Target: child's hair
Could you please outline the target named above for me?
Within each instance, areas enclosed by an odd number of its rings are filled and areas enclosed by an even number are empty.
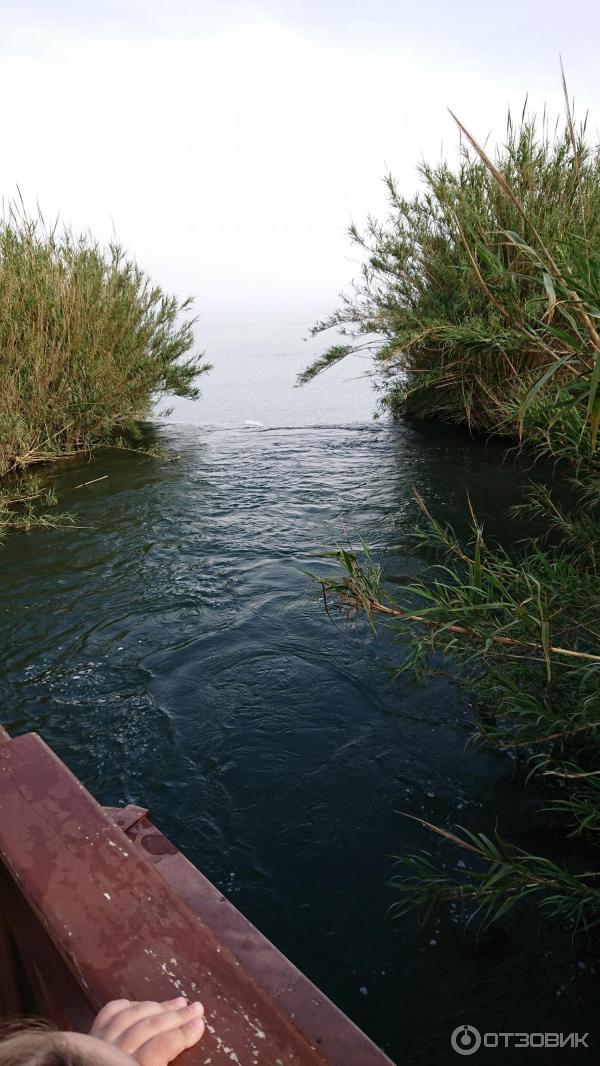
[[[5,1027],[0,1031],[0,1066],[94,1066],[93,1057],[82,1053],[65,1040],[63,1034],[43,1022],[35,1021],[27,1021]]]

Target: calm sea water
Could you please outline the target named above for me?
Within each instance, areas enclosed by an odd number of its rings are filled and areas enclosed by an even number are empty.
[[[556,927],[539,932],[534,912],[520,910],[480,938],[443,910],[422,929],[413,917],[393,920],[394,856],[429,847],[453,864],[462,859],[401,815],[403,811],[443,825],[464,825],[553,853],[556,844],[532,794],[525,794],[509,757],[466,746],[474,715],[456,683],[442,677],[424,686],[390,682],[389,669],[402,655],[388,631],[344,627],[329,620],[307,571],[326,567],[318,552],[341,541],[368,540],[393,581],[424,567],[409,537],[415,522],[410,490],[415,485],[437,513],[463,527],[467,489],[487,526],[508,537],[504,512],[529,474],[503,462],[503,451],[446,428],[372,422],[373,397],[358,360],[300,392],[292,388],[301,359],[245,350],[238,338],[232,355],[225,344],[199,404],[178,403],[170,420],[149,427],[148,436],[180,454],[175,464],[115,451],[50,472],[65,506],[77,514],[78,529],[11,538],[3,548],[2,623],[3,721],[11,731],[38,730],[103,803],[147,805],[157,825],[288,955],[400,1063],[428,1064],[458,1061],[449,1044],[449,1033],[462,1021],[493,1032],[593,1029],[597,975],[592,951]],[[524,1052],[480,1052],[491,1062],[521,1062]],[[81,490],[81,481],[107,477]]]

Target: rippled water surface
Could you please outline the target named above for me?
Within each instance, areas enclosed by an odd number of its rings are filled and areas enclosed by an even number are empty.
[[[536,847],[547,828],[515,778],[509,758],[465,747],[473,716],[456,685],[443,677],[423,687],[389,682],[388,668],[401,654],[384,630],[376,640],[365,626],[346,631],[328,619],[307,571],[325,566],[314,556],[340,539],[367,539],[394,580],[423,567],[408,536],[414,525],[413,484],[442,516],[462,523],[467,487],[482,517],[503,533],[503,512],[528,474],[502,462],[502,452],[449,429],[371,423],[364,391],[348,400],[340,386],[337,408],[329,407],[329,423],[295,425],[277,426],[277,403],[245,413],[263,426],[243,425],[243,389],[221,426],[215,424],[215,396],[206,398],[212,426],[163,423],[149,433],[181,456],[176,464],[114,451],[52,472],[63,505],[77,513],[77,529],[12,538],[3,549],[3,720],[11,731],[38,730],[102,802],[137,802],[149,807],[155,822],[265,933],[401,1063],[452,1062],[448,1033],[463,1020],[491,1030],[590,1029],[594,996],[594,963],[558,929],[538,935],[532,915],[521,912],[478,940],[444,911],[422,930],[411,916],[395,922],[389,912],[395,854],[437,844],[398,812],[493,832],[497,820],[505,837]],[[488,1061],[513,1061],[490,1052]]]

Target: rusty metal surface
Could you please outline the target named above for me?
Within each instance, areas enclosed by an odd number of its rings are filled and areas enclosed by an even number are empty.
[[[133,804],[130,804],[123,808],[103,806],[103,809],[113,824],[116,825],[127,833],[135,823],[148,816],[149,810]]]
[[[384,1066],[391,1061],[299,970],[238,911],[208,879],[180,853],[166,837],[145,817],[132,822],[127,832],[134,845],[144,851],[161,874],[187,904],[284,1010],[293,1018],[295,1023],[324,1056],[329,1066]]]
[[[336,1010],[336,1024],[349,1026],[357,1040],[350,1039],[344,1059],[331,1060],[309,1035],[319,1027],[303,1028],[294,1017],[293,984],[288,985],[291,1009],[284,989],[276,996],[275,983],[290,977],[291,968],[283,973],[277,952],[262,974],[249,963],[252,937],[238,923],[236,935],[247,935],[248,950],[231,951],[237,919],[229,912],[225,923],[208,922],[209,911],[215,907],[214,888],[191,867],[168,841],[151,826],[141,808],[123,816],[134,838],[142,832],[150,839],[139,845],[127,836],[35,734],[29,734],[0,744],[0,858],[23,902],[37,916],[40,928],[92,1009],[115,997],[162,1000],[180,994],[202,999],[206,1007],[207,1032],[200,1045],[184,1054],[190,1066],[210,1061],[213,1066],[236,1063],[242,1066],[320,1066],[327,1061],[353,1066],[381,1066],[389,1061]],[[298,994],[302,997],[302,975],[294,971]],[[255,952],[268,952],[264,940],[253,944]],[[198,915],[185,905],[186,894]],[[271,987],[264,977],[271,971]]]
[[[0,1018],[8,1018],[26,1015],[31,1008],[27,998],[27,990],[24,986],[23,977],[19,969],[19,951],[7,919],[6,902],[3,894],[0,890]]]
[[[38,1015],[53,1021],[59,1028],[89,1031],[96,1012],[84,987],[80,985],[39,920],[33,912],[14,881],[0,863],[0,910],[5,928],[8,951],[5,955],[6,965],[0,990],[0,1017],[9,1018]]]

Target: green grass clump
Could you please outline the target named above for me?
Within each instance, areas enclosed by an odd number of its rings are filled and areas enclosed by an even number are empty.
[[[586,140],[585,123],[576,130],[568,104],[563,129],[524,115],[516,125],[509,116],[505,141],[492,160],[460,124],[462,138],[458,167],[421,165],[422,190],[410,200],[401,195],[392,176],[386,179],[392,212],[383,224],[371,218],[363,234],[353,225],[349,234],[365,255],[361,275],[336,312],[314,328],[313,335],[332,328],[349,339],[330,348],[300,376],[303,383],[354,351],[372,351],[385,405],[394,413],[461,423],[480,431],[517,435],[521,398],[546,369],[576,348],[584,357],[591,351],[589,334],[581,350],[581,320],[573,322],[561,303],[556,281],[589,264],[600,245],[600,149]],[[567,359],[552,376],[551,389],[572,381],[575,374]],[[540,262],[530,253],[533,247],[544,262],[544,285],[540,286]],[[542,403],[544,388],[535,400]]]
[[[191,351],[194,342],[189,300],[182,302],[164,293],[116,244],[104,249],[87,236],[76,238],[68,231],[47,231],[41,219],[33,220],[13,209],[0,224],[0,477],[5,494],[14,497],[11,478],[21,470],[103,445],[149,414],[156,399],[166,394],[196,397],[196,377],[208,369]]]

